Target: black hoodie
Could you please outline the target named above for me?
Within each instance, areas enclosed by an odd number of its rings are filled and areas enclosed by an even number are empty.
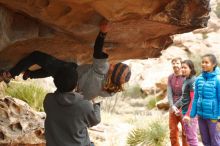
[[[100,104],[92,104],[89,100],[84,100],[82,95],[73,92],[63,93],[56,92],[54,93],[50,93],[46,95],[44,102],[44,109],[46,113],[45,128],[46,145],[49,146],[90,146],[90,141],[88,133],[87,128],[98,124],[100,121]]]

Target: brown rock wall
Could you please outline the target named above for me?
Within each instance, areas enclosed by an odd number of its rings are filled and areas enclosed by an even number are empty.
[[[31,51],[36,50],[44,51],[63,59],[68,60],[75,60],[81,63],[87,63],[91,61],[91,53],[95,38],[98,32],[98,27],[101,20],[106,18],[110,23],[110,30],[105,41],[105,45],[112,61],[124,60],[128,59],[156,57],[160,55],[161,50],[166,49],[172,42],[171,35],[191,31],[198,28],[206,27],[209,17],[209,0],[137,0],[134,2],[127,0],[122,1],[114,0],[107,0],[103,1],[97,0],[55,0],[51,1],[47,0],[0,0],[0,58],[0,68],[6,68],[12,66],[21,58]]]

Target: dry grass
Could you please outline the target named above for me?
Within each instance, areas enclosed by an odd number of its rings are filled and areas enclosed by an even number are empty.
[[[101,111],[102,120],[101,124],[95,127],[93,127],[94,129],[90,131],[90,135],[92,140],[95,142],[96,146],[129,146],[127,143],[127,139],[130,132],[136,127],[145,128],[149,122],[153,120],[157,117],[161,117],[161,112],[160,112],[156,110],[148,110],[146,106],[148,102],[149,99],[145,98],[144,99],[140,97],[139,98],[135,98],[125,97],[121,94],[112,97],[109,97],[104,99],[101,108],[102,106],[102,113]]]

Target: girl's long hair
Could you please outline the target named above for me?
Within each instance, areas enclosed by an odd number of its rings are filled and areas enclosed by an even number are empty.
[[[112,73],[110,72],[108,72],[105,83],[104,84],[103,90],[107,91],[109,93],[116,93],[124,90],[123,86],[122,85],[122,84],[117,85],[113,83],[111,79]]]

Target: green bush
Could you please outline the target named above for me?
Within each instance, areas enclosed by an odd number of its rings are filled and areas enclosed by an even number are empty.
[[[38,111],[43,111],[43,102],[44,98],[47,93],[42,87],[39,87],[32,83],[25,84],[23,83],[10,83],[10,84],[5,90],[5,94],[10,96],[13,97],[20,99],[26,102],[33,108]]]
[[[168,127],[166,123],[161,120],[157,119],[149,122],[149,124],[145,125],[148,127],[146,128],[137,128],[130,132],[128,136],[127,143],[131,146],[138,146],[136,145],[145,146],[164,146],[166,143],[168,139]]]
[[[138,129],[135,129],[130,133],[129,134],[127,143],[131,146],[135,146],[139,144],[143,144],[142,145],[146,144],[146,137],[148,134],[146,129],[136,128]]]
[[[156,104],[158,100],[156,97],[152,96],[146,98],[149,100],[147,102],[147,108],[150,110],[154,108],[155,106],[156,108]]]
[[[123,91],[123,96],[126,97],[137,98],[141,97],[144,98],[145,96],[145,94],[143,93],[139,84],[134,84],[136,85],[130,86],[129,87],[124,90],[126,91]]]

